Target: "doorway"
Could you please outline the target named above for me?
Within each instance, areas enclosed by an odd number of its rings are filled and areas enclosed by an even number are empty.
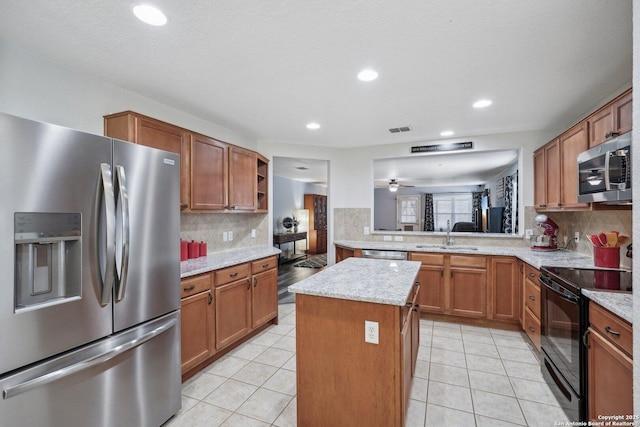
[[[274,157],[272,163],[273,177],[272,204],[274,241],[292,240],[279,245],[282,251],[279,270],[278,293],[279,303],[293,303],[293,294],[288,293],[287,287],[326,268],[326,250],[318,249],[316,245],[324,237],[326,246],[328,227],[326,205],[328,201],[328,160],[281,157]],[[318,210],[318,200],[325,201],[324,236],[322,233],[322,221],[318,222],[319,214],[323,210]],[[293,226],[289,218],[293,220]]]

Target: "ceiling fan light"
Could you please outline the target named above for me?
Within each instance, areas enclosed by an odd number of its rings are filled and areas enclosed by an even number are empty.
[[[391,179],[388,187],[390,192],[395,192],[398,190],[399,186],[398,182],[394,179]]]

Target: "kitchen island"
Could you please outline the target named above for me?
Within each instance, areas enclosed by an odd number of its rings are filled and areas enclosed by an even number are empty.
[[[350,258],[289,287],[290,292],[296,293],[296,359],[297,381],[297,424],[303,426],[403,426],[406,413],[419,342],[419,319],[417,303],[419,288],[416,279],[421,262]]]

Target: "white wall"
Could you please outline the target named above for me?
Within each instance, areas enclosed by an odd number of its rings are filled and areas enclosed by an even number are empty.
[[[256,148],[256,141],[232,130],[223,127],[178,110],[91,76],[51,62],[25,51],[0,43],[0,111],[34,120],[52,123],[96,134],[103,135],[103,116],[121,111],[130,110],[162,120],[172,124],[241,146],[252,149]]]

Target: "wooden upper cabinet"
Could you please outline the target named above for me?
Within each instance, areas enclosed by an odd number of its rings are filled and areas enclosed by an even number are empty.
[[[229,150],[229,170],[228,205],[230,210],[247,211],[255,211],[257,200],[257,154],[250,150],[244,149],[239,147],[231,146]]]
[[[194,134],[192,138],[191,151],[192,158],[191,177],[191,208],[194,210],[224,210],[228,205],[227,189],[228,187],[228,163],[227,158],[228,146],[227,144],[202,135]]]
[[[180,167],[181,193],[180,198],[181,210],[190,209],[196,211],[223,211],[268,212],[268,160],[254,151],[243,148],[203,135],[130,111],[104,116],[105,135],[111,137],[180,154]]]
[[[104,116],[104,132],[106,136],[175,153],[180,155],[180,178],[181,182],[180,199],[181,210],[187,209],[189,205],[190,193],[190,177],[189,173],[190,167],[190,139],[189,132],[181,128],[129,111],[120,113]]]
[[[545,204],[547,209],[559,208],[561,204],[561,156],[559,139],[555,139],[544,147],[545,155],[545,173],[546,177],[545,182],[546,202]]]
[[[546,208],[546,175],[545,152],[544,148],[540,148],[534,152],[534,207],[537,209],[542,209]]]
[[[589,130],[589,148],[591,148],[628,131],[632,130],[632,90],[630,89],[615,99],[610,103],[587,118]]]
[[[256,205],[256,211],[261,212],[268,212],[268,166],[269,160],[263,156],[258,154],[256,159],[257,169],[257,185],[256,194],[257,198]]]
[[[589,207],[589,203],[578,203],[578,174],[577,159],[578,155],[588,149],[588,128],[587,123],[583,121],[561,135],[559,139],[561,151],[561,169],[562,177],[560,185],[561,191],[561,207],[568,208],[580,207],[585,208]]]

